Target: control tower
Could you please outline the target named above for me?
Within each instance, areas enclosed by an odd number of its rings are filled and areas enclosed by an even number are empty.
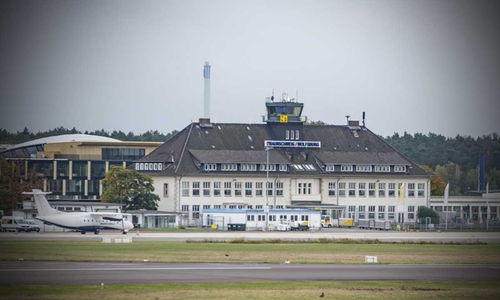
[[[303,103],[299,103],[295,98],[290,98],[286,92],[281,95],[281,99],[275,99],[274,94],[266,99],[266,106],[267,116],[263,119],[271,129],[275,136],[273,137],[279,140],[302,140],[303,134],[303,121],[301,116],[303,108]]]

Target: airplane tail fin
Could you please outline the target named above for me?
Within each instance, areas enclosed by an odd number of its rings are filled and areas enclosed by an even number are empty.
[[[38,216],[46,216],[53,215],[58,211],[52,208],[48,202],[45,196],[47,193],[43,192],[42,191],[34,188],[32,193],[22,193],[25,194],[33,194],[34,196],[35,202],[38,212]]]

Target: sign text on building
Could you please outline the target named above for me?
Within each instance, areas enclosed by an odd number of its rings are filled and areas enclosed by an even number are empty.
[[[264,146],[267,147],[284,147],[305,148],[320,148],[321,146],[321,142],[319,141],[281,141],[265,140]]]

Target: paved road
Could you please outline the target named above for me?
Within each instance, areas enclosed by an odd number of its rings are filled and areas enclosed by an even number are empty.
[[[84,285],[93,284],[125,284],[180,283],[234,282],[293,281],[430,281],[444,282],[465,281],[496,281],[500,279],[500,265],[306,265],[284,264],[280,265],[246,264],[181,264],[137,263],[102,263],[36,262],[12,261],[10,262],[0,262],[0,285],[55,285],[78,284]]]
[[[333,228],[312,232],[270,232],[248,231],[237,232],[221,231],[192,231],[188,230],[184,231],[168,232],[134,231],[129,232],[125,237],[132,237],[133,241],[162,241],[211,240],[230,240],[236,238],[244,238],[249,240],[270,239],[312,239],[316,240],[320,238],[339,239],[358,239],[362,240],[375,239],[387,242],[416,241],[445,242],[479,242],[500,243],[500,232],[411,232],[381,231],[338,228]],[[21,232],[17,234],[13,233],[4,233],[0,232],[0,240],[35,240],[39,239],[48,240],[100,240],[104,237],[119,237],[123,236],[117,231],[102,231],[98,236],[91,233],[84,235],[77,232],[53,232],[39,233],[31,232],[29,233]]]

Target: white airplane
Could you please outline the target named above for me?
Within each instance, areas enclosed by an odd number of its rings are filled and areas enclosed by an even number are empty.
[[[35,219],[42,221],[46,224],[80,231],[82,235],[88,231],[92,231],[97,235],[101,229],[113,229],[122,230],[125,235],[129,229],[134,229],[133,225],[130,221],[124,220],[124,216],[120,213],[99,212],[78,212],[68,213],[59,211],[51,207],[44,194],[50,194],[37,189],[33,189],[32,192],[25,192],[22,194],[33,194],[38,212],[38,215]]]

